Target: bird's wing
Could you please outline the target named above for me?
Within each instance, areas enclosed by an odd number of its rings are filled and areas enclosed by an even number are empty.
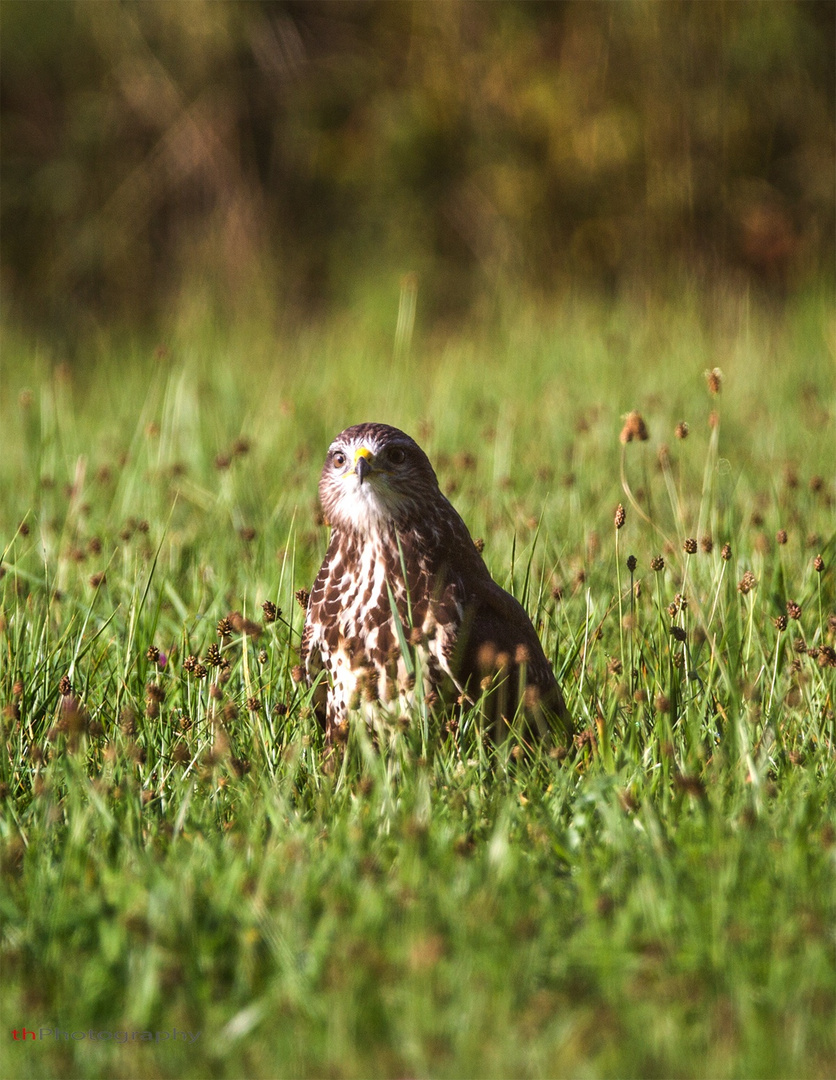
[[[536,690],[537,712],[544,711],[558,721],[567,737],[571,737],[572,725],[560,688],[531,621],[523,606],[489,577],[480,579],[467,604],[459,648],[461,679],[476,687],[484,676],[485,652],[496,657],[504,656],[510,686],[515,694],[520,684],[521,670],[524,666],[525,686]]]

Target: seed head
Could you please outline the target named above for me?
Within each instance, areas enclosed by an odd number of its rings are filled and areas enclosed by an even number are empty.
[[[820,553],[814,558],[813,562],[813,566],[814,570],[818,573],[823,573],[825,566],[823,558]]]
[[[302,588],[295,592],[295,599],[301,608],[306,612],[310,596],[309,590]]]
[[[63,675],[58,684],[59,693],[64,697],[71,695],[73,690],[71,681],[68,675]]]
[[[210,667],[215,667],[219,666],[222,660],[219,647],[215,642],[209,646],[204,663]]]
[[[786,530],[782,528],[777,531],[776,536],[776,542],[780,545],[786,545],[788,539],[788,535]]]
[[[229,617],[225,616],[218,621],[217,628],[217,635],[223,638],[229,638],[232,633],[232,625]]]
[[[747,595],[757,584],[757,580],[752,571],[747,570],[738,584],[737,589],[743,595]]]
[[[721,390],[723,376],[721,370],[717,367],[706,371],[705,375],[709,392],[713,396],[718,396]]]
[[[476,549],[480,554],[484,551],[485,543],[484,538],[479,537],[474,539],[474,545]]]
[[[247,699],[247,710],[253,713],[259,713],[261,710],[261,702],[256,696],[252,696]]]
[[[183,662],[183,670],[189,673],[193,673],[198,665],[198,661],[196,656],[190,653]]]
[[[670,628],[670,634],[677,642],[685,642],[687,639],[687,634],[684,629],[673,624]]]
[[[637,566],[637,558],[632,554],[628,557],[626,565],[628,569],[631,574],[636,570]]]
[[[773,621],[776,628],[780,633],[786,631],[788,623],[787,615],[778,615]]]
[[[713,540],[711,536],[706,534],[701,537],[700,542],[700,547],[704,553],[709,554],[713,551]]]
[[[265,624],[269,624],[275,622],[280,613],[279,610],[275,604],[268,600],[262,604],[263,615]]]
[[[620,530],[624,526],[626,519],[626,513],[622,504],[619,503],[616,509],[614,517],[614,522],[616,530]]]
[[[721,556],[724,561],[729,561],[732,557],[732,551],[731,546],[727,541],[723,546],[721,550]]]
[[[685,539],[683,546],[685,553],[691,555],[697,553],[698,546],[696,538],[690,537]]]
[[[784,483],[788,489],[797,489],[799,482],[798,475],[795,466],[791,463],[788,462],[784,467]]]
[[[636,439],[639,441],[647,441],[648,437],[648,433],[646,425],[641,415],[637,410],[633,410],[626,416],[624,425],[620,434],[620,440],[623,445]]]
[[[689,433],[689,425],[684,421],[680,421],[677,425],[675,431],[675,435],[677,439],[682,440],[686,439]]]
[[[650,566],[652,571],[659,572],[664,571],[665,563],[663,556],[656,556],[651,559]]]
[[[819,667],[823,668],[825,667],[836,668],[836,650],[828,645],[822,645],[819,649],[817,660]]]
[[[148,649],[146,653],[146,658],[151,662],[155,664],[158,662],[160,654],[159,650],[156,646],[152,644]]]
[[[802,609],[799,604],[794,601],[788,601],[786,606],[787,614],[790,618],[796,620],[800,619],[802,613]]]

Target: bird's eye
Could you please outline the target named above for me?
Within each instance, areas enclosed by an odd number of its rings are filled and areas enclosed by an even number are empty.
[[[388,458],[391,463],[395,465],[401,464],[405,459],[405,451],[400,447],[394,446],[388,452]]]
[[[338,451],[333,454],[332,461],[335,467],[340,468],[344,466],[346,462],[346,455],[342,452]]]

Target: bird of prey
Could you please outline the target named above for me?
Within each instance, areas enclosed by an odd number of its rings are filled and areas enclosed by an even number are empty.
[[[382,423],[365,423],[345,429],[329,446],[319,485],[320,503],[331,532],[329,547],[308,599],[301,648],[302,669],[309,685],[316,683],[315,699],[329,742],[339,739],[353,710],[358,709],[369,720],[383,711],[396,716],[415,702],[480,704],[491,736],[500,740],[518,718],[524,737],[556,733],[570,738],[572,727],[559,687],[530,620],[520,602],[494,582],[462,518],[440,490],[434,469],[421,447],[404,432]]]

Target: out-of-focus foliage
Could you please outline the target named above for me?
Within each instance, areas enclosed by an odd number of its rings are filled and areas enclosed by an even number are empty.
[[[407,271],[420,275],[423,311],[440,318],[462,314],[513,284],[548,297],[573,283],[615,291],[680,270],[699,278],[754,279],[779,294],[834,266],[834,2],[735,2],[405,3],[377,2],[214,3],[207,0],[113,3],[2,0],[2,284],[19,318],[67,328],[86,315],[133,324],[162,314],[199,292],[232,312],[286,311],[367,300]]]

